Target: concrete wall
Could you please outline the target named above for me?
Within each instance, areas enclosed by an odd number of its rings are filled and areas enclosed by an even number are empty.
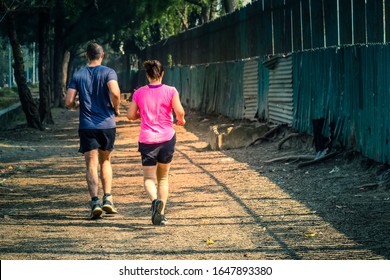
[[[4,109],[1,109],[0,112],[0,131],[3,131],[10,127],[11,122],[15,121],[20,115],[23,112],[20,101]]]

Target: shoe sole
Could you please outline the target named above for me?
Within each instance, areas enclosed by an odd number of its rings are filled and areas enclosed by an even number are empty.
[[[91,219],[96,219],[100,217],[102,215],[103,211],[101,208],[95,208],[92,212],[92,214],[90,218]]]
[[[159,199],[156,203],[156,206],[153,213],[152,214],[152,223],[155,225],[161,225],[162,219],[162,217],[161,213],[163,206],[163,202],[160,200]]]
[[[160,224],[162,226],[166,226],[168,222],[168,220],[166,219],[162,219],[162,220]]]
[[[116,214],[118,213],[112,206],[108,205],[104,205],[102,209],[108,214]]]

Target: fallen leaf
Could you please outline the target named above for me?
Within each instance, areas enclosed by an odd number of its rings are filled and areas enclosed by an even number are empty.
[[[304,234],[305,239],[306,238],[310,238],[316,236],[316,233],[314,232],[309,232],[311,231],[307,232]]]
[[[214,241],[212,239],[208,239],[204,242],[206,242],[206,245],[210,245],[214,244]]]

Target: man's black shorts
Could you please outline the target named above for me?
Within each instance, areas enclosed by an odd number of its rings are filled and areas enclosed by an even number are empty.
[[[142,166],[153,166],[157,164],[157,162],[165,164],[170,163],[172,160],[176,142],[176,135],[174,135],[171,140],[162,143],[156,144],[149,144],[139,143],[139,147],[138,151],[141,153],[142,161]]]
[[[116,133],[116,128],[111,128],[109,129],[79,129],[80,145],[79,152],[84,153],[92,150],[99,149],[104,151],[109,150],[114,150],[114,145]]]

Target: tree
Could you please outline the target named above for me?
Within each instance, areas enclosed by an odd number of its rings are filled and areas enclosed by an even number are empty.
[[[54,48],[55,52],[54,77],[54,102],[55,106],[63,106],[63,97],[65,89],[64,80],[68,80],[64,76],[67,60],[64,59],[66,51],[70,53],[69,59],[73,60],[72,55],[76,53],[74,49],[81,47],[87,42],[91,40],[98,40],[101,44],[110,43],[116,44],[119,42],[118,48],[124,44],[116,39],[123,29],[128,29],[132,26],[137,26],[141,20],[143,23],[148,17],[170,5],[173,0],[160,1],[150,0],[139,1],[135,0],[97,1],[99,0],[55,0],[56,5],[54,6],[52,11],[54,16]]]
[[[187,30],[188,29],[201,25],[215,19],[224,14],[232,12],[248,1],[242,0],[175,0],[159,13],[150,14],[147,21],[140,19],[137,21],[140,25],[132,25],[129,29],[122,32],[117,38],[119,41],[123,40],[124,44],[132,47],[124,49],[138,50],[142,49],[159,41]],[[135,43],[136,48],[133,47]]]
[[[43,129],[39,117],[38,110],[26,81],[23,57],[21,46],[19,42],[18,36],[16,31],[15,20],[13,13],[8,13],[9,9],[4,0],[0,0],[0,12],[5,13],[5,21],[8,35],[12,49],[14,58],[14,62],[13,66],[15,79],[18,87],[18,92],[22,107],[25,114],[28,126],[34,128]]]
[[[63,70],[64,56],[66,50],[64,44],[64,21],[66,16],[65,11],[65,5],[64,0],[55,0],[54,15],[54,59],[55,63],[53,71],[54,87],[54,96],[53,105],[57,107],[64,107],[64,100],[65,86],[63,83],[64,78],[62,68]]]
[[[16,34],[18,42],[22,42],[25,44],[29,44],[38,40],[39,50],[39,61],[38,65],[39,81],[39,103],[38,114],[40,123],[53,123],[51,112],[51,93],[49,84],[51,79],[49,74],[50,60],[48,49],[50,16],[50,0],[46,0],[26,1],[21,0],[17,1],[1,1],[5,20],[10,15],[13,20]],[[29,108],[24,111],[35,112],[36,104],[30,101],[28,102],[22,100],[26,95],[20,96],[22,103]],[[15,66],[23,64],[23,57],[17,58],[14,52],[14,57],[18,59],[14,64]],[[26,117],[28,125],[35,127],[31,122],[31,117],[28,113]],[[20,81],[24,79],[16,77],[20,73],[25,73],[21,70],[15,72],[15,79]],[[25,91],[22,89],[28,87],[19,83],[18,86],[18,91]],[[34,100],[27,95],[27,100]],[[10,30],[7,27],[7,32]]]
[[[224,8],[226,13],[230,13],[234,11],[237,7],[238,1],[236,0],[223,0],[223,2]]]
[[[200,24],[203,24],[208,22],[216,18],[216,13],[218,5],[218,0],[184,0],[187,2],[195,5],[200,7],[201,9],[201,20]]]
[[[50,73],[49,69],[50,63],[49,38],[49,30],[50,16],[47,10],[40,12],[39,17],[39,64],[38,68],[39,76],[39,94],[40,98],[39,107],[39,111],[40,119],[41,123],[45,123],[52,124],[54,123],[51,112],[52,101],[50,89]]]
[[[147,1],[142,1],[144,8],[140,7],[138,11],[131,20],[130,24],[126,27],[121,29],[115,34],[115,38],[112,42],[112,46],[117,50],[122,49],[126,55],[133,54],[138,54],[140,50],[159,41],[179,33],[188,29],[202,24],[214,17],[207,11],[211,11],[212,4],[220,0],[170,0],[172,1],[157,1],[161,5],[157,10],[153,5],[149,7]]]
[[[8,40],[9,39],[0,37],[0,87],[4,87],[5,84],[8,83],[7,74],[9,70],[8,61],[8,54],[9,56],[8,47]]]

